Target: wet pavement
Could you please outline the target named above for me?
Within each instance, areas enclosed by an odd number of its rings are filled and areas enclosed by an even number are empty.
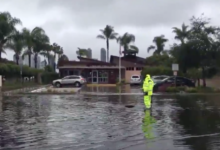
[[[220,149],[220,106],[219,95],[210,96],[157,96],[153,97],[153,106],[151,111],[144,112],[143,96],[137,96],[116,95],[110,96],[88,95],[48,96],[42,96],[4,97],[0,102],[0,149],[10,150],[12,149],[21,150],[25,149],[30,150],[119,150],[215,150]],[[131,88],[129,92],[140,92],[140,88]],[[133,105],[133,108],[127,108],[126,105]]]

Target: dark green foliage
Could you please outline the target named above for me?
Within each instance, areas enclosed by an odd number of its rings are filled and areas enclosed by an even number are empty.
[[[6,77],[7,78],[16,77],[20,77],[20,70],[21,70],[19,65],[7,63],[0,63],[0,73],[1,75]],[[39,73],[43,72],[43,70],[32,68],[31,68],[27,66],[23,66],[22,69],[22,73],[23,77],[28,77],[35,76]]]
[[[59,79],[59,74],[54,72],[44,72],[41,76],[43,85],[44,84],[48,84],[52,83],[53,80]]]

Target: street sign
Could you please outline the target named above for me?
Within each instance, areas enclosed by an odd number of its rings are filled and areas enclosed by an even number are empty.
[[[177,71],[173,71],[173,75],[176,76],[177,76]]]
[[[179,65],[177,64],[172,64],[172,71],[179,71]]]

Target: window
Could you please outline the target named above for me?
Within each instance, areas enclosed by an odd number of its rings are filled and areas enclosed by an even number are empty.
[[[137,67],[136,70],[143,70],[143,67]]]
[[[126,70],[134,70],[134,67],[127,67]]]
[[[67,76],[62,79],[69,79],[71,77]]]
[[[80,77],[78,76],[70,76],[69,79],[80,79]]]

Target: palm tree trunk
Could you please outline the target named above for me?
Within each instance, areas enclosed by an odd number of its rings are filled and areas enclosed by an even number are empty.
[[[19,57],[16,53],[16,57],[15,55],[16,59],[16,64],[19,65]]]
[[[0,62],[2,58],[2,56],[3,46],[0,42]]]
[[[206,68],[202,67],[202,75],[203,87],[206,87],[206,81],[205,76],[206,78],[205,73],[205,69]]]
[[[54,62],[53,66],[55,72],[56,70],[56,64],[55,66],[56,58],[56,52],[54,55],[54,59],[53,64]]]
[[[107,49],[107,62],[109,62],[109,39],[106,39]]]

